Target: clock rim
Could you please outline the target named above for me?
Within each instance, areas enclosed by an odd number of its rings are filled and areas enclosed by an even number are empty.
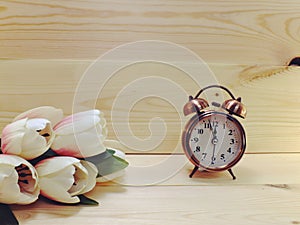
[[[202,111],[200,115],[197,114],[190,118],[185,127],[182,133],[182,146],[185,154],[191,163],[196,166],[207,171],[217,172],[220,171],[228,170],[237,164],[241,159],[245,152],[246,148],[246,133],[241,123],[236,118],[231,115],[227,113],[210,110],[207,111],[203,112]],[[235,123],[241,133],[241,142],[242,140],[241,148],[237,151],[239,151],[238,155],[236,155],[235,159],[228,164],[227,164],[223,166],[214,168],[202,166],[201,163],[197,163],[198,160],[195,160],[194,152],[190,149],[189,145],[189,141],[188,141],[192,131],[196,124],[205,117],[210,116],[216,114],[218,114],[224,116]]]

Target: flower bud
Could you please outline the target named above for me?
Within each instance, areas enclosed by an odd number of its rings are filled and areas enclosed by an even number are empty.
[[[91,163],[83,160],[81,161],[73,157],[61,156],[46,159],[41,161],[35,166],[38,174],[40,182],[41,194],[46,197],[55,201],[65,203],[77,203],[80,201],[78,195],[80,195],[90,191],[93,189],[96,183],[96,178],[98,171],[96,167]]]
[[[35,169],[30,163],[23,159],[17,156],[11,155],[0,154],[0,202],[7,204],[28,204],[32,203],[37,200],[39,195],[40,191],[38,184],[38,177]]]
[[[50,121],[46,119],[37,118],[33,119],[29,119],[25,118],[25,119],[18,120],[8,125],[3,129],[1,141],[1,149],[4,154],[18,155],[28,160],[35,158],[41,155],[48,150],[54,139],[54,134],[51,125]]]
[[[106,149],[103,143],[107,135],[106,121],[105,120],[102,113],[98,110],[92,110],[78,113],[68,116],[61,121],[54,127],[54,131],[56,135],[52,145],[51,144],[51,149],[55,151],[59,155],[71,156],[79,158],[83,158],[92,156],[103,153]]]

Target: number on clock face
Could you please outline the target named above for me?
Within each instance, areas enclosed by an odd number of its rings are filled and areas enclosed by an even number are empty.
[[[243,133],[238,123],[234,120],[229,117],[225,114],[217,113],[212,113],[199,118],[199,119],[190,129],[188,140],[187,140],[191,154],[198,165],[207,169],[221,169],[233,163],[241,153],[242,149],[243,141]]]

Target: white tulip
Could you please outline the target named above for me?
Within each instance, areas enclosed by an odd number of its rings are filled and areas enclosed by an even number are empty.
[[[11,155],[0,154],[0,202],[7,204],[28,204],[32,203],[37,200],[39,195],[40,191],[38,184],[38,177],[35,169],[30,163],[23,159],[17,156]]]
[[[96,167],[91,163],[83,160],[81,161],[73,157],[61,156],[46,159],[41,161],[35,166],[40,180],[39,184],[41,189],[41,194],[46,197],[53,200],[64,203],[77,203],[80,201],[78,195],[80,195],[90,191],[93,189],[96,183],[96,176],[98,175],[98,171]]]
[[[59,122],[63,117],[63,113],[62,109],[60,109],[50,106],[42,106],[40,107],[34,108],[20,114],[16,117],[15,117],[13,121],[15,121],[26,118],[32,119],[35,118],[43,118],[49,120],[53,126]]]
[[[105,120],[102,113],[98,110],[92,110],[78,113],[68,116],[61,121],[54,127],[54,131],[56,135],[52,145],[51,144],[51,149],[55,151],[57,154],[62,155],[71,156],[75,157],[80,158],[88,157],[103,153],[106,149],[103,143],[107,135],[106,121]]]
[[[37,157],[41,155],[47,151],[52,143],[54,139],[54,134],[51,125],[50,121],[46,119],[37,118],[33,119],[29,119],[25,118],[25,119],[18,120],[12,123],[7,125],[2,131],[1,144],[1,148],[3,153],[8,154],[17,155],[29,160]]]

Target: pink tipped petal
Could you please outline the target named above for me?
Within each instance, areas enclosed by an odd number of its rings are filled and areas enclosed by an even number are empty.
[[[56,125],[54,129],[57,129],[61,127],[61,126],[65,126],[67,124],[71,123],[75,121],[81,120],[83,118],[91,117],[100,115],[100,111],[98,110],[88,110],[90,111],[86,111],[73,114],[68,116],[63,119],[57,124]]]
[[[73,197],[68,191],[72,186],[74,182],[73,174],[75,173],[75,167],[73,166],[68,166],[64,168],[64,169],[53,174],[50,174],[46,176],[41,176],[39,184],[41,189],[41,194],[48,198],[59,202],[66,203],[75,203],[79,202],[79,198],[75,196]]]
[[[79,133],[96,126],[100,121],[100,119],[98,116],[94,115],[91,116],[87,117],[82,117],[74,116],[73,119],[68,118],[67,117],[65,122],[63,119],[62,123],[59,123],[58,126],[55,126],[54,129],[57,135],[67,135],[73,133]]]
[[[94,132],[94,129],[90,129],[92,130],[88,130],[83,133],[79,133],[75,135],[73,134],[62,136],[56,136],[51,147],[57,154],[62,155],[68,155],[71,153],[72,156],[80,158],[84,157],[88,157],[103,153],[106,149],[101,140],[102,139],[101,135],[98,134]]]
[[[38,184],[38,180],[36,172],[34,168],[30,163],[23,159],[17,156],[11,155],[7,155],[1,154],[0,157],[0,202],[8,204],[29,204],[37,200],[40,190]],[[25,172],[29,174],[25,177],[20,176],[16,168],[21,166],[23,169],[19,172],[23,173]],[[21,180],[26,180],[26,183],[18,182]]]
[[[88,157],[99,154],[105,151],[105,147],[102,142],[106,139],[107,133],[106,122],[104,118],[102,113],[98,110],[90,110],[83,112],[78,113],[69,116],[64,119],[55,126],[54,129],[56,135],[52,144],[51,147],[57,154],[62,155],[69,155],[80,158],[83,157]]]
[[[43,118],[47,119],[54,125],[58,123],[63,117],[63,111],[54,107],[50,106],[40,106],[42,107],[35,108],[22,113],[13,119],[15,121],[26,118]]]
[[[19,132],[21,133],[13,133],[3,136],[1,142],[1,147],[2,151],[4,154],[8,154],[19,155],[22,151],[22,143],[24,135],[24,132]]]
[[[19,132],[23,130],[24,130],[24,128],[28,120],[29,119],[21,119],[23,120],[19,120],[9,124],[4,128],[2,132],[2,136],[4,136],[10,133]]]
[[[8,154],[18,155],[26,159],[31,159],[35,158],[39,156],[49,149],[50,145],[51,145],[54,138],[54,135],[49,121],[45,119],[22,119],[9,124],[3,129],[1,145],[3,153]],[[50,133],[46,137],[42,136],[44,133],[40,135],[39,131],[43,132],[46,131]]]
[[[59,156],[47,159],[40,162],[36,165],[36,169],[39,175],[40,179],[41,194],[48,198],[59,202],[68,203],[76,203],[80,201],[77,195],[85,193],[91,190],[95,185],[95,179],[97,174],[97,170],[94,165],[90,165],[90,163],[81,161],[77,159],[70,157]]]
[[[17,121],[6,126],[4,128],[2,132],[1,142],[1,146],[3,153],[11,154],[15,154],[17,155],[21,153],[21,145],[24,134],[25,127],[27,120],[28,119],[22,119],[24,120]]]
[[[77,159],[72,157],[62,156],[58,156],[60,157],[54,157],[43,160],[38,163],[35,167],[40,177],[41,176],[47,176],[47,175],[55,173],[62,170],[66,167],[73,165],[75,163],[77,163],[81,161]]]

